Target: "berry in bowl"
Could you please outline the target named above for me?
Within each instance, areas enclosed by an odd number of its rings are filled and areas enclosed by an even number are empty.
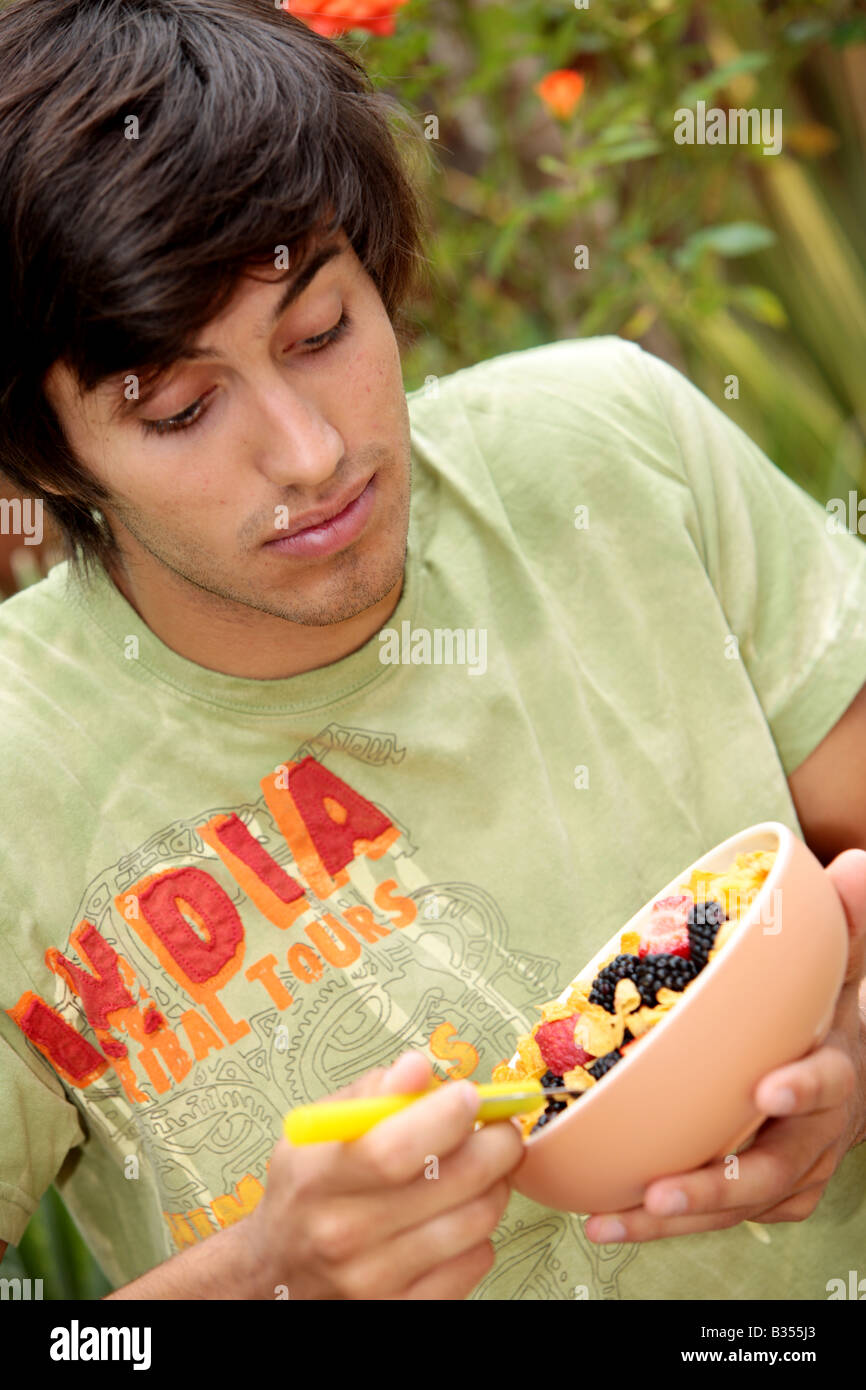
[[[525,1137],[525,1156],[512,1178],[514,1189],[547,1206],[578,1212],[612,1211],[640,1205],[646,1185],[663,1176],[692,1170],[741,1148],[765,1119],[754,1103],[753,1093],[762,1076],[803,1056],[827,1036],[847,963],[848,935],[844,911],[832,882],[808,847],[781,822],[763,822],[725,840],[668,884],[608,941],[556,999],[541,1006],[541,1020],[519,1039],[516,1055],[493,1070],[493,1081],[535,1080],[573,1092],[519,1118]]]

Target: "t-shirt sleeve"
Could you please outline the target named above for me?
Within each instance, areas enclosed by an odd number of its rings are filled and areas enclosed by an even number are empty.
[[[775,741],[786,776],[790,776],[838,722],[866,680],[866,544],[839,526],[836,518],[782,472],[738,425],[673,367],[632,344],[623,344],[643,373],[673,435],[696,508],[694,539],[728,622]]]
[[[69,1151],[86,1139],[78,1109],[67,1097],[60,1081],[34,1049],[30,1056],[30,1046],[12,1019],[0,1008],[0,1239],[10,1244],[18,1243],[37,1207],[40,1199],[59,1172]]]

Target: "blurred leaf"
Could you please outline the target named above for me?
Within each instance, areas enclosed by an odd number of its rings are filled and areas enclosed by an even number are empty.
[[[634,340],[641,338],[652,326],[657,321],[658,311],[655,305],[643,305],[625,322],[620,331],[622,336]]]
[[[559,177],[566,177],[570,172],[569,166],[559,159],[547,154],[543,154],[538,157],[536,163],[537,167],[543,172]]]
[[[807,157],[819,157],[837,148],[840,142],[839,135],[826,126],[815,122],[801,122],[787,128],[784,133],[785,149]]]
[[[81,1237],[54,1186],[45,1193],[17,1248],[17,1256],[28,1277],[43,1279],[43,1299],[50,1300],[73,1299],[99,1299],[112,1289]],[[4,1255],[3,1268],[4,1275],[7,1259]]]
[[[725,257],[735,257],[750,254],[775,244],[777,238],[772,229],[761,224],[745,222],[736,222],[703,229],[691,235],[674,258],[674,263],[681,269],[689,269],[695,264],[702,253],[709,250]]]
[[[836,48],[866,42],[866,16],[856,16],[835,26],[831,34],[831,42]]]
[[[798,20],[788,25],[783,32],[783,38],[789,43],[805,43],[815,38],[826,36],[831,26],[830,18],[825,16],[820,17],[816,16],[808,19]]]
[[[781,328],[787,326],[788,320],[784,307],[776,295],[766,287],[754,285],[735,286],[730,296],[730,302],[735,306],[741,308],[757,321],[772,327]]]
[[[676,105],[683,107],[691,107],[699,100],[706,99],[724,87],[729,80],[742,74],[760,71],[770,63],[772,55],[762,52],[744,52],[737,57],[690,83],[682,90]]]

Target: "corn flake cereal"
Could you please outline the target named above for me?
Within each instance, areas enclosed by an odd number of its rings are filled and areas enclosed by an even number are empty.
[[[645,1036],[668,1013],[735,932],[740,919],[761,890],[777,856],[771,851],[742,852],[725,871],[693,870],[688,882],[680,885],[680,895],[657,900],[658,916],[652,911],[641,919],[643,931],[622,931],[618,948],[575,977],[566,1001],[553,1000],[538,1006],[542,1017],[529,1034],[518,1037],[516,1066],[503,1062],[493,1069],[493,1081],[539,1079],[547,1073],[562,1075],[563,1085],[577,1094],[566,1099],[567,1108],[600,1082],[631,1046]],[[549,1108],[555,1097],[549,1103],[519,1117],[525,1138],[563,1111]],[[695,904],[716,904],[713,917],[694,916]],[[573,1041],[569,1030],[551,1026],[574,1018]],[[620,960],[611,973],[603,973],[617,958],[636,957],[633,961]],[[582,1056],[583,1061],[569,1068],[568,1058]],[[543,1027],[541,1046],[535,1037]]]
[[[537,1043],[532,1035],[522,1035],[518,1040],[518,1051],[522,1067],[522,1077],[533,1077],[542,1075],[547,1068]]]
[[[570,1017],[574,1011],[568,1004],[557,1001],[557,1002],[546,1004],[541,1007],[542,1021],[555,1021]]]

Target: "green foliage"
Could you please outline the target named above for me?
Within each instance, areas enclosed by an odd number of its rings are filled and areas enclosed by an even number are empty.
[[[18,1247],[9,1247],[4,1256],[1,1267],[4,1278],[19,1277],[43,1280],[43,1299],[48,1300],[83,1299],[98,1300],[112,1289],[84,1243],[55,1188],[51,1186],[45,1194]]]
[[[755,438],[782,469],[821,500],[866,483],[866,384],[866,193],[862,173],[866,144],[866,114],[854,91],[866,81],[866,21],[847,0],[824,0],[805,9],[799,0],[706,0],[637,0],[610,5],[558,3],[408,0],[389,38],[352,33],[341,38],[416,117],[437,116],[439,139],[428,142],[434,227],[430,255],[431,285],[417,309],[418,338],[404,358],[407,387],[492,355],[570,336],[617,332],[676,364]],[[675,112],[700,100],[720,108],[782,110],[782,152],[766,155],[760,144],[676,144]],[[561,67],[582,73],[586,88],[572,115],[550,113],[534,87],[544,75]],[[732,373],[739,378],[739,399],[725,400],[724,381]],[[590,263],[577,269],[581,245]]]

